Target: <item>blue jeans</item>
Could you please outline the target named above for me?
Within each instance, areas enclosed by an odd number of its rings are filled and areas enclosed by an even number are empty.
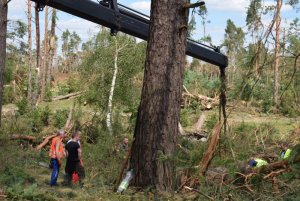
[[[53,158],[51,159],[52,167],[53,167],[51,177],[50,186],[54,186],[57,185],[57,180],[59,172],[59,164],[57,159],[53,159]]]

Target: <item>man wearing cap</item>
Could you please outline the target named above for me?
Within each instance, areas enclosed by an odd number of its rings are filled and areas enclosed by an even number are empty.
[[[53,138],[50,148],[49,156],[51,157],[52,173],[51,175],[50,186],[57,186],[57,180],[59,172],[60,167],[62,162],[62,158],[65,156],[65,152],[64,145],[62,141],[64,136],[64,132],[63,130],[59,130],[57,133],[57,137]]]

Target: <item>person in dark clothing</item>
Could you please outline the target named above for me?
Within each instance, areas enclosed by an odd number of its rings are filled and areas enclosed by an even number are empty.
[[[67,143],[65,147],[67,158],[65,170],[67,176],[67,180],[68,184],[70,184],[72,180],[72,176],[75,171],[77,173],[79,177],[79,182],[81,186],[83,184],[82,181],[83,180],[85,176],[83,167],[82,156],[82,152],[80,144],[78,143],[80,139],[80,134],[82,134],[78,131],[77,131],[72,134],[72,140]]]

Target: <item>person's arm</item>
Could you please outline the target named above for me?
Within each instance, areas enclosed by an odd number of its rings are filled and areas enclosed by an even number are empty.
[[[81,166],[83,166],[82,153],[82,151],[80,147],[78,149],[78,155]]]
[[[65,147],[64,151],[65,157],[68,157],[68,151]]]
[[[57,161],[58,159],[59,164],[61,164],[61,156],[59,155],[59,151],[60,143],[61,143],[58,139],[55,146]]]

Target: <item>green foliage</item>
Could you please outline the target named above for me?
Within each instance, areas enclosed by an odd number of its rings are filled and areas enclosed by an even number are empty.
[[[49,124],[50,116],[51,112],[49,107],[48,105],[43,109],[41,111],[41,115],[40,115],[41,117],[40,118],[44,125],[44,126],[48,126]]]
[[[18,111],[20,115],[23,115],[27,113],[29,109],[29,104],[26,98],[22,98],[21,100],[16,103],[17,108],[18,106]]]
[[[284,116],[293,117],[297,117],[299,114],[299,110],[297,110],[297,107],[292,105],[291,101],[289,101],[285,100],[280,103],[281,106],[279,108],[282,114],[286,115]]]
[[[3,173],[4,174],[0,174],[0,184],[4,185],[6,187],[5,191],[10,201],[11,200],[34,200],[36,201],[41,200],[39,201],[46,200],[53,200],[48,198],[39,192],[38,193],[38,188],[36,183],[35,178],[26,173],[22,167],[20,166],[9,166],[11,167],[6,167]],[[27,187],[26,184],[31,184]]]
[[[223,43],[223,44],[227,49],[227,53],[229,57],[230,55],[230,59],[234,59],[232,57],[237,55],[243,48],[245,38],[245,34],[242,29],[243,28],[236,27],[236,26],[233,21],[229,19],[228,21],[227,19],[227,26],[225,30],[225,39]]]
[[[82,54],[87,55],[83,58],[83,62],[81,66],[81,86],[85,92],[84,98],[89,104],[94,105],[101,111],[107,111],[108,103],[108,99],[110,91],[114,69],[114,63],[116,48],[122,48],[118,55],[117,66],[118,64],[118,70],[113,98],[113,104],[115,107],[124,106],[136,109],[141,90],[141,80],[144,64],[146,45],[145,43],[137,43],[133,38],[123,34],[119,34],[114,38],[110,36],[108,30],[103,30],[95,36],[89,41],[83,45],[85,52]]]
[[[77,92],[79,89],[80,80],[76,79],[73,77],[69,77],[67,81],[68,89],[68,93],[70,93]]]
[[[15,167],[11,166],[12,167],[6,167],[4,170],[4,174],[1,174],[0,181],[0,183],[6,185],[6,186],[10,186],[17,183],[24,184],[22,183],[27,183],[27,182],[31,183],[35,181],[35,179],[26,173],[23,168],[19,166]]]
[[[4,86],[3,97],[3,104],[6,104],[11,103],[15,100],[15,96],[14,95],[16,94],[14,94],[12,86],[8,85],[10,86]]]
[[[81,81],[73,77],[69,77],[67,81],[68,82],[64,82],[58,83],[58,95],[67,95],[67,94],[79,91],[79,87],[81,83],[79,82]]]
[[[194,33],[196,29],[196,24],[195,17],[193,14],[192,17],[188,24],[188,32],[187,37],[190,38]]]
[[[205,128],[209,130],[212,130],[218,121],[218,118],[216,114],[214,114],[210,116],[209,117],[205,123]]]
[[[65,124],[67,120],[69,112],[70,111],[66,109],[60,110],[61,109],[57,110],[56,110],[53,118],[54,122],[54,126],[57,128],[63,128],[63,127]]]
[[[52,100],[52,92],[50,88],[51,87],[46,87],[45,99],[43,99],[47,102],[51,102]]]
[[[10,59],[6,59],[4,75],[4,84],[9,84],[13,79],[13,73],[14,67],[15,63],[14,65],[14,60]]]
[[[20,20],[15,20],[17,21],[11,20],[8,23],[8,27],[7,38],[12,39],[22,38],[26,35],[27,31],[27,25],[23,22]]]
[[[63,83],[59,83],[58,86],[58,95],[67,95],[69,92],[69,88],[68,84]]]
[[[262,25],[260,14],[260,13],[262,9],[262,4],[261,0],[251,0],[247,12],[246,22],[248,26],[248,29],[253,31],[257,31]]]
[[[180,117],[180,122],[183,127],[187,127],[191,125],[190,116],[190,110],[187,108],[183,108],[182,110],[181,108]]]
[[[40,132],[44,126],[48,126],[50,122],[50,116],[51,114],[50,109],[47,105],[45,108],[38,108],[40,107],[35,108],[28,113],[28,117],[31,122],[32,130],[35,132]]]

